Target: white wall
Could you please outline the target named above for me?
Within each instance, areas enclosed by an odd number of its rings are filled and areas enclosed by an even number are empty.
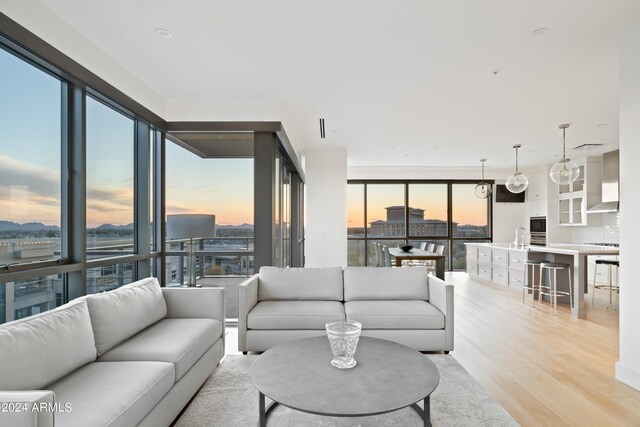
[[[165,117],[165,100],[141,80],[117,62],[40,2],[36,1],[4,1],[2,5],[2,12],[22,26],[120,90],[159,116]]]
[[[515,230],[520,227],[524,227],[527,231],[529,228],[528,213],[526,203],[495,203],[495,193],[493,196],[494,201],[493,208],[493,242],[513,242],[515,239]],[[506,179],[496,179],[496,184],[505,184]]]
[[[637,188],[638,172],[638,162],[640,155],[640,51],[640,24],[626,34],[623,40],[620,61],[620,179],[621,203],[620,226],[623,231],[620,235],[620,326],[620,359],[616,366],[616,378],[640,390],[640,335],[637,330],[640,323],[640,311],[637,306],[640,302],[640,286],[638,286],[638,274],[633,265],[640,257],[640,193]]]
[[[333,266],[347,266],[346,192],[347,178],[347,154],[346,149],[337,148],[333,149],[317,149],[307,150],[304,154],[304,159],[306,182],[305,194],[306,198],[305,240],[305,266],[310,267]]]

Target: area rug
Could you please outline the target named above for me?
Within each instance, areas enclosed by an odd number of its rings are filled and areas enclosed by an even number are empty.
[[[249,374],[251,365],[258,355],[228,355],[215,372],[206,382],[175,424],[176,427],[217,426],[256,426],[258,421],[258,393],[251,381]],[[439,369],[441,378],[440,384],[431,396],[431,420],[434,427],[454,426],[459,427],[479,427],[518,426],[517,422],[489,395],[451,355],[424,355],[430,358]],[[268,427],[328,426],[374,426],[389,427],[422,425],[421,418],[409,407],[395,412],[374,416],[352,418],[330,417],[308,414],[293,410],[280,405],[274,409],[268,420]]]

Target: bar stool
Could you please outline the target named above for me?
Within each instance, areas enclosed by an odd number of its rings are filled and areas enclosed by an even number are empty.
[[[545,261],[541,263],[541,272],[547,269],[549,273],[549,290],[546,292],[539,291],[539,308],[541,304],[541,295],[546,295],[550,296],[554,316],[557,314],[557,299],[558,295],[565,296],[569,296],[571,308],[573,308],[572,283],[570,265],[565,263],[547,262]],[[557,276],[558,270],[565,270],[567,273],[569,284],[569,292],[557,290]],[[553,274],[553,281],[552,278],[552,272]]]
[[[524,263],[525,267],[524,271],[523,286],[522,302],[525,303],[525,294],[527,290],[532,290],[532,307],[535,307],[535,294],[536,290],[541,291],[542,287],[542,274],[540,266],[541,266],[542,262],[541,260],[527,259]],[[531,267],[532,283],[528,283],[529,266]],[[538,281],[536,284],[535,275],[537,269],[538,271]]]
[[[609,304],[607,305],[607,309],[612,303],[612,294],[615,290],[616,293],[619,292],[619,260],[615,260],[597,259],[595,263],[594,280],[594,288],[592,298],[592,306],[595,301],[595,289],[609,289]],[[596,282],[597,271],[598,265],[608,265],[608,283],[605,285],[597,285]],[[613,284],[612,279],[612,267],[616,267],[617,276],[616,285]]]

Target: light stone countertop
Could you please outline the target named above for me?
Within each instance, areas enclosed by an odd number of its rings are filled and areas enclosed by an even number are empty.
[[[464,243],[468,245],[472,245],[505,249],[526,251],[573,255],[581,254],[586,255],[619,255],[619,247],[587,245],[563,243],[550,244],[546,246],[526,246],[523,248],[520,247],[514,248],[512,243],[499,243]]]

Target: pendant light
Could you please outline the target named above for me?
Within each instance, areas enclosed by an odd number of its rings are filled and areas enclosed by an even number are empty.
[[[553,165],[549,174],[552,181],[560,185],[567,185],[575,181],[579,176],[580,170],[577,164],[566,157],[565,152],[565,135],[566,129],[571,125],[567,124],[561,124],[558,129],[562,129],[563,135],[563,155],[562,159]]]
[[[485,182],[484,175],[484,168],[487,158],[480,159],[482,166],[482,178],[480,182],[475,187],[474,192],[475,196],[481,199],[486,199],[491,193],[492,189],[491,184]]]
[[[518,171],[518,149],[521,148],[521,144],[517,144],[512,147],[516,150],[516,155],[515,172],[507,178],[506,183],[506,187],[510,192],[515,193],[522,193],[527,188],[529,183],[528,179],[525,175]]]

